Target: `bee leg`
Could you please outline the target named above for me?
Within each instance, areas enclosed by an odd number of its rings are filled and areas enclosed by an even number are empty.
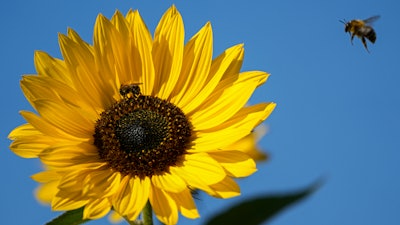
[[[354,32],[351,36],[351,43],[353,46],[353,40],[355,35]]]
[[[369,52],[366,41],[365,37],[362,37],[361,39],[364,46],[368,53],[369,53]]]

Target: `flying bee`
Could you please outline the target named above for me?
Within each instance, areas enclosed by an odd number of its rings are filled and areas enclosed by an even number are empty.
[[[345,33],[349,32],[351,36],[351,43],[353,44],[354,35],[360,38],[366,50],[369,52],[366,41],[367,38],[371,43],[375,43],[376,39],[376,34],[373,28],[372,27],[372,23],[381,17],[377,15],[364,20],[361,20],[357,19],[349,21],[350,22],[340,20],[345,26]]]

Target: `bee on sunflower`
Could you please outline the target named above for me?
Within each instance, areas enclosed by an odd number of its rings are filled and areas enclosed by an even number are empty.
[[[165,224],[177,224],[179,212],[187,218],[194,219],[200,217],[190,190],[197,189],[217,198],[230,198],[240,194],[240,190],[234,179],[248,176],[256,171],[256,165],[252,157],[243,151],[238,143],[247,141],[253,130],[269,116],[276,104],[271,102],[245,106],[256,88],[267,80],[268,74],[261,71],[240,72],[244,52],[242,44],[231,47],[212,60],[212,26],[208,22],[185,45],[183,20],[174,5],[162,17],[152,37],[138,11],[129,11],[124,17],[118,10],[110,20],[99,14],[96,21],[92,46],[84,41],[71,28],[66,35],[58,35],[63,59],[58,59],[40,51],[35,52],[35,64],[37,75],[25,75],[21,81],[22,91],[37,113],[25,111],[20,112],[27,123],[16,128],[8,135],[13,142],[10,147],[15,154],[27,158],[39,158],[46,168],[43,172],[33,175],[33,179],[43,184],[38,192],[39,198],[49,202],[53,210],[66,211],[83,208],[83,219],[100,219],[112,210],[130,221],[135,221],[145,207],[150,207],[158,219]]]

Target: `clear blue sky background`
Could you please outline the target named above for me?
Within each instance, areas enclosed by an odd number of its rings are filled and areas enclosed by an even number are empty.
[[[326,183],[313,196],[283,212],[269,224],[274,225],[306,224],[310,225],[399,224],[400,198],[399,162],[400,156],[400,75],[400,41],[400,2],[396,0],[340,0],[334,1],[286,0],[230,1],[197,0],[193,1],[168,0],[140,1],[52,1],[48,0],[28,1],[15,0],[0,3],[0,46],[0,71],[1,131],[0,171],[2,180],[0,187],[0,219],[2,224],[16,224],[20,225],[43,224],[55,216],[50,209],[37,203],[32,194],[37,184],[28,177],[40,170],[39,161],[19,158],[8,149],[9,142],[6,138],[11,130],[24,122],[17,112],[23,109],[31,109],[18,86],[22,74],[35,73],[33,62],[33,50],[42,50],[60,58],[57,36],[58,32],[65,33],[68,26],[74,29],[88,42],[92,42],[93,25],[98,12],[110,17],[118,7],[124,14],[131,8],[138,9],[152,32],[164,11],[174,3],[183,16],[187,39],[197,32],[207,21],[211,21],[213,27],[215,56],[234,44],[245,43],[245,57],[243,71],[255,69],[269,71],[272,75],[266,84],[256,91],[251,104],[263,101],[275,101],[279,105],[266,123],[271,131],[261,142],[261,146],[271,154],[270,162],[260,164],[258,172],[253,176],[240,182],[243,196],[229,200],[215,200],[204,195],[198,205],[203,219],[192,221],[181,219],[182,224],[201,224],[211,215],[234,203],[259,194],[293,190],[307,185],[321,177],[326,177]],[[376,14],[382,15],[376,23],[377,41],[375,45],[369,44],[371,54],[367,53],[358,38],[351,46],[349,35],[344,32],[344,27],[338,20],[359,18],[363,19]],[[89,224],[107,224],[107,219],[89,222]]]

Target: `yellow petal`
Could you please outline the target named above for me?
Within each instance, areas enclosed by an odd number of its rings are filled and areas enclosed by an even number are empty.
[[[77,43],[88,52],[92,52],[93,51],[93,47],[89,44],[84,41],[79,35],[79,34],[72,29],[70,28],[68,28],[67,35],[68,37],[76,43]]]
[[[61,130],[73,136],[90,139],[93,138],[94,130],[94,121],[90,120],[89,118],[85,118],[78,108],[74,108],[70,107],[47,100],[36,100],[35,104],[39,113],[43,118],[56,127]]]
[[[103,16],[99,16],[97,22],[96,28],[99,39],[110,42],[108,43],[102,43],[98,42],[99,46],[104,53],[110,54],[102,56],[110,57],[110,61],[108,63],[111,67],[113,66],[116,68],[110,68],[111,70],[114,69],[116,73],[121,84],[138,83],[139,79],[138,74],[135,74],[133,65],[135,59],[132,58],[132,54],[133,48],[131,41],[131,34],[128,23],[122,14],[117,10],[110,21]],[[104,49],[108,47],[111,49]]]
[[[21,157],[26,158],[37,158],[40,153],[44,149],[49,146],[48,144],[40,143],[31,143],[30,140],[32,141],[36,141],[36,137],[32,137],[32,139],[26,137],[24,141],[15,140],[10,146],[10,149],[16,154]]]
[[[73,166],[67,167],[69,169],[57,169],[56,172],[61,172],[61,176],[60,181],[58,186],[59,192],[60,197],[65,196],[63,197],[71,198],[68,196],[76,195],[80,198],[87,200],[87,196],[83,196],[82,193],[87,189],[86,184],[87,186],[87,180],[85,184],[84,182],[88,175],[97,170],[103,170],[107,168],[106,163],[100,163],[96,162],[92,163],[81,164]]]
[[[165,173],[161,175],[153,175],[151,179],[153,185],[160,189],[162,189],[171,192],[178,193],[176,192],[181,192],[186,189],[187,189],[187,185],[185,181],[177,175],[170,173]]]
[[[124,81],[130,80],[126,77],[131,77],[131,69],[129,65],[130,58],[129,49],[130,51],[128,38],[121,35],[111,23],[104,16],[100,14],[96,20],[93,39],[94,56],[96,63],[96,69],[98,73],[97,77],[101,77],[105,87],[107,87],[103,94],[107,93],[107,96],[102,96],[109,98],[110,102],[106,104],[103,104],[104,108],[111,105],[114,100],[119,98],[119,90],[121,79]]]
[[[141,92],[145,95],[151,95],[152,93],[155,80],[155,74],[152,55],[152,38],[150,33],[139,13],[136,9],[133,13],[132,10],[127,16],[127,20],[129,24],[132,35],[131,42],[132,40],[132,63],[131,67],[133,68],[134,72],[133,71],[134,76],[138,77],[142,88]]]
[[[214,184],[222,180],[226,176],[225,172],[218,162],[211,158],[208,154],[204,153],[200,153],[196,154],[189,154],[185,155],[185,159],[183,163],[183,166],[179,167],[171,167],[171,172],[176,174],[186,181],[189,186],[197,188],[205,191],[209,189],[209,185]],[[198,175],[201,174],[201,176]]]
[[[22,140],[16,140],[10,145],[10,149],[16,154],[21,157],[26,158],[35,158],[46,148],[50,146],[51,142],[49,142],[48,138],[43,138],[43,136],[32,136],[30,137],[26,137]]]
[[[129,176],[124,176],[121,181],[120,188],[114,196],[112,200],[114,208],[119,214],[127,216],[129,220],[134,221],[140,213],[144,207],[147,202],[149,197],[150,187],[150,181],[147,177],[143,179],[136,178],[132,178]]]
[[[81,194],[84,187],[82,183],[82,181],[94,170],[85,168],[86,169],[77,170],[73,170],[61,178],[58,187],[62,192],[67,193],[77,192]]]
[[[121,222],[125,219],[117,212],[113,211],[109,214],[108,219],[112,224],[122,223]]]
[[[73,196],[69,194],[68,196],[61,196],[61,197],[56,195],[52,200],[52,204],[51,202],[52,208],[53,210],[66,211],[77,209],[82,207],[88,203],[88,200],[82,198],[78,196]]]
[[[8,138],[14,141],[10,145],[10,149],[16,154],[22,157],[27,158],[35,158],[46,148],[50,146],[56,142],[56,140],[50,137],[44,135],[34,128],[30,124],[26,124],[16,128],[9,134]]]
[[[133,187],[130,184],[130,180],[133,179],[129,176],[126,176],[121,179],[120,188],[116,194],[113,198],[113,206],[117,212],[122,215],[127,214],[124,212],[128,210],[128,206],[131,207],[130,205],[132,190]]]
[[[191,116],[193,125],[194,125],[196,130],[200,130],[207,129],[220,124],[229,119],[243,107],[259,84],[267,78],[268,74],[261,72],[255,72],[251,73],[244,73],[238,76],[236,80],[234,78],[222,80],[215,90]]]
[[[243,52],[244,54],[243,43],[232,47],[226,50],[222,54],[212,61],[212,62],[209,74],[207,76],[207,80],[204,86],[200,91],[193,99],[190,103],[183,106],[181,108],[186,114],[191,114],[193,110],[203,103],[208,96],[213,92],[218,84],[225,73],[229,72],[229,68],[230,68],[238,61],[243,61]]]
[[[229,150],[237,150],[245,153],[257,161],[262,161],[267,159],[268,155],[264,152],[257,146],[257,142],[266,134],[267,130],[266,125],[265,127],[262,123],[261,125],[257,127],[248,135],[236,142],[226,147],[224,147],[224,149]]]
[[[177,88],[175,89],[173,94],[174,96],[171,102],[183,108],[191,102],[198,94],[203,88],[207,79],[210,69],[212,56],[212,31],[211,24],[207,23],[186,45],[184,49],[184,57],[183,64],[180,75],[184,79],[179,79],[176,85]]]
[[[191,219],[195,219],[200,217],[200,216],[198,212],[194,201],[190,191],[189,189],[185,189],[185,190],[179,193],[168,193],[171,198],[175,201],[177,205],[179,210],[182,214],[184,216]]]
[[[60,180],[61,177],[59,173],[58,173],[54,170],[47,170],[35,174],[31,176],[32,179],[38,182],[42,183],[46,183]]]
[[[254,161],[251,157],[244,153],[239,151],[218,151],[216,152],[210,152],[209,155],[221,164],[228,173],[229,176],[236,177],[244,177],[248,176],[257,171],[255,162]]]
[[[57,181],[53,181],[45,184],[40,185],[39,187],[35,189],[35,196],[38,201],[43,204],[50,204],[55,195],[56,195],[58,182]]]
[[[67,168],[78,164],[82,164],[94,162],[98,162],[98,155],[97,148],[90,144],[83,143],[79,144],[72,144],[74,145],[62,144],[53,145],[47,148],[42,152],[41,152],[39,156],[43,163],[44,163],[48,166],[60,168]]]
[[[227,176],[220,182],[211,186],[213,192],[208,192],[209,195],[219,198],[230,198],[235,197],[240,195],[240,188],[235,181],[231,178]]]
[[[184,41],[184,25],[180,14],[174,6],[171,6],[163,16],[156,29],[154,37],[153,50],[153,60],[155,69],[155,73],[158,79],[155,80],[153,92],[154,95],[163,99],[169,99],[171,93],[175,87],[178,80],[181,69],[183,59]]]
[[[36,129],[40,132],[48,136],[62,139],[83,140],[78,137],[75,137],[68,134],[62,131],[51,124],[45,120],[31,112],[23,111],[19,112],[29,124],[30,124]]]
[[[98,117],[98,113],[92,106],[87,104],[87,103],[76,90],[62,82],[52,78],[40,76],[24,76],[21,82],[21,88],[24,93],[26,97],[34,107],[36,109],[35,101],[40,100],[47,100],[80,108],[80,110],[87,118],[91,118],[94,122]]]
[[[109,212],[111,208],[111,204],[108,198],[101,198],[99,199],[94,199],[88,202],[88,203],[85,207],[83,213],[83,219],[98,219],[104,216]]]
[[[164,191],[157,188],[153,186],[150,193],[150,197],[149,199],[156,216],[161,222],[167,225],[170,225],[177,224],[178,220],[178,209],[176,204],[174,200],[167,194]]]
[[[256,126],[264,119],[268,116],[276,105],[273,103],[262,103],[260,104],[240,109],[238,113],[229,120],[211,129],[201,132],[197,132],[196,136],[197,138],[193,141],[193,145],[189,152],[208,151],[219,149],[223,148],[234,143],[238,141],[250,133],[253,129]]]
[[[49,80],[55,80],[44,76],[29,75],[25,75],[21,81],[20,84],[22,92],[23,90],[24,95],[35,110],[36,108],[35,104],[34,106],[34,101],[40,99],[44,97],[50,99],[54,101],[59,100],[53,89],[42,85],[38,84],[39,83],[41,78]],[[38,80],[38,82],[35,81]]]
[[[47,54],[47,53],[40,51],[36,51],[34,55],[34,61],[36,70],[39,76],[44,77],[49,77],[51,78],[67,84],[71,86],[73,86],[72,81],[68,75],[69,73],[64,61],[59,59],[54,58]]]
[[[199,133],[196,135],[197,137],[193,142],[193,144],[188,151],[192,153],[197,152],[207,152],[220,149],[235,142],[239,140],[251,132],[247,129],[232,128],[230,129],[223,129],[216,132],[204,133]]]
[[[121,178],[121,174],[109,168],[105,168],[100,170],[96,170],[88,174],[82,182],[83,190],[82,194],[86,196],[90,196],[94,197],[99,196],[108,197],[114,195],[118,191]]]
[[[275,103],[260,103],[255,105],[242,108],[232,117],[228,120],[221,124],[210,129],[204,131],[204,132],[221,130],[225,129],[234,128],[242,128],[246,129],[250,131],[267,117],[268,117],[275,107]]]
[[[76,42],[68,37],[64,35],[59,35],[59,40],[60,48],[66,64],[68,68],[71,79],[77,92],[81,94],[82,98],[91,105],[96,108],[101,108],[106,105],[110,105],[113,101],[111,97],[103,93],[108,93],[108,90],[103,86],[105,85],[101,82],[108,79],[96,79],[98,76],[93,51],[88,50],[86,46],[83,42]]]
[[[120,34],[122,38],[123,36],[124,41],[129,39],[130,34],[129,27],[129,21],[125,19],[125,18],[119,10],[117,9],[112,17],[110,21],[112,25],[116,28],[116,29]],[[123,44],[127,44],[129,43],[125,43]]]
[[[63,36],[61,34],[60,45],[62,52],[68,55],[68,59],[65,59],[71,75],[71,79],[75,88],[89,104],[96,108],[102,109],[108,106],[114,102],[113,95],[115,91],[115,87],[111,80],[115,79],[115,75],[98,69],[98,63],[96,60],[94,53],[94,48],[82,40],[76,32],[71,29],[68,29],[68,39],[63,40],[70,44],[63,52],[62,40]],[[70,39],[73,43],[69,42]]]
[[[30,124],[24,124],[20,126],[19,126],[12,131],[10,133],[8,136],[9,139],[14,140],[15,140],[22,137],[31,136],[41,135],[42,133],[40,132],[36,129]]]
[[[236,76],[236,74],[239,74],[243,63],[244,55],[244,49],[243,49],[238,56],[237,60],[233,60],[229,65],[229,66],[224,73],[224,74],[221,80],[227,79],[232,76]],[[243,48],[243,44],[241,44],[242,49]]]
[[[62,101],[58,93],[54,89],[54,87],[60,87],[60,90],[62,86],[66,87],[71,94],[74,95],[75,90],[67,86],[63,83],[54,79],[48,77],[42,76],[30,75],[26,75],[22,77],[21,84],[21,88],[25,96],[29,101],[35,108],[34,101],[40,99],[47,99],[55,101]],[[81,97],[75,96],[79,99]],[[56,90],[59,88],[55,88]]]

